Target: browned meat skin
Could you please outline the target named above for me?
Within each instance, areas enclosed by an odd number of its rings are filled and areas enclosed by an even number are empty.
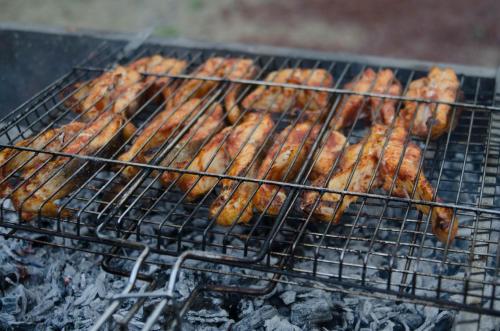
[[[349,146],[342,158],[339,171],[334,174],[328,183],[328,188],[334,190],[346,190],[351,192],[364,193],[381,185],[380,181],[376,172],[376,166],[386,134],[386,127],[381,125],[376,124],[372,128],[370,135],[361,142],[355,145]],[[342,198],[342,194],[332,193],[324,193],[314,212],[315,217],[323,221],[339,223],[341,217],[350,204],[359,198],[353,195],[346,195]],[[370,188],[370,181],[375,178],[372,184]],[[356,163],[359,157],[359,161],[356,165]]]
[[[400,128],[396,128],[391,135],[390,139],[384,152],[380,172],[384,183],[383,188],[389,193],[394,179],[396,177],[394,190],[392,192],[393,195],[427,201],[432,201],[434,196],[434,190],[426,178],[423,172],[418,173],[422,156],[420,148],[413,143],[409,142],[405,151],[405,140],[407,135],[406,130]],[[435,207],[431,209],[428,205],[416,204],[416,208],[425,214],[431,213],[432,231],[442,243],[446,243],[449,235],[450,243],[454,238],[458,230],[458,219],[453,217],[453,211],[451,208]],[[416,184],[415,196],[411,195]],[[399,170],[398,169],[398,164],[401,164]]]
[[[232,176],[246,176],[255,178],[257,170],[258,162],[252,162],[254,158],[258,158],[257,152],[262,146],[274,126],[274,123],[269,115],[264,115],[252,113],[246,116],[243,122],[234,128],[225,145],[226,151],[230,157],[237,155],[226,174]],[[249,222],[253,215],[253,206],[251,197],[257,188],[255,183],[249,182],[244,182],[232,193],[239,181],[229,179],[225,179],[221,181],[222,187],[222,191],[210,207],[210,214],[217,217],[217,223],[221,225],[229,226],[236,222],[245,223]]]
[[[200,112],[204,104],[201,99],[192,99],[187,102],[178,108],[167,108],[155,116],[151,121],[137,137],[134,141],[129,149],[118,158],[120,161],[132,161],[146,163],[145,155],[151,150],[160,146],[167,140],[172,138],[172,132],[177,132],[195,116]],[[126,178],[131,178],[136,174],[139,169],[132,167],[126,167],[121,174]],[[214,113],[221,116],[222,109],[219,104],[215,103],[211,107],[218,108],[214,111],[206,110],[207,113]],[[199,130],[200,135],[205,132],[202,126]],[[220,123],[221,118],[217,117],[213,118]]]
[[[227,127],[216,135],[208,142],[194,159],[187,169],[193,171],[207,172],[215,174],[223,174],[228,165],[230,160],[230,156],[224,143],[225,137],[234,129],[231,127]],[[209,176],[200,176],[192,174],[183,174],[180,178],[177,184],[181,190],[188,193],[186,198],[190,201],[194,200],[202,196],[211,190],[218,183],[218,178]]]
[[[42,166],[35,169],[28,169],[32,176],[23,181],[22,185],[12,192],[12,201],[15,207],[20,213],[23,220],[31,220],[38,216],[39,211],[41,216],[55,217],[60,213],[55,201],[69,195],[78,186],[79,182],[89,175],[88,169],[79,173],[74,172],[86,162],[82,159],[58,156]],[[87,125],[68,146],[61,150],[65,153],[84,155],[95,155],[99,150],[103,151],[98,155],[105,155],[111,152],[121,140],[121,128],[124,121],[122,117],[112,113],[105,113],[97,118],[93,123]],[[61,210],[61,217],[68,217],[70,213],[66,210]],[[65,184],[71,176],[75,177]]]
[[[332,121],[332,127],[336,130],[352,125],[357,117],[359,112],[363,112],[358,116],[361,118],[368,118],[372,123],[376,123],[389,125],[393,121],[396,108],[396,100],[390,99],[383,99],[375,97],[369,97],[353,94],[344,97],[335,116]],[[354,81],[345,85],[345,89],[358,93],[367,93],[367,92],[397,96],[401,95],[402,89],[400,82],[396,78],[392,70],[386,69],[376,72],[372,69],[368,68]]]
[[[8,179],[18,171],[22,171],[27,177],[41,164],[50,158],[52,154],[44,153],[37,153],[6,148],[0,151],[0,181],[4,179]],[[81,130],[85,127],[85,124],[80,122],[72,122],[60,128],[52,129],[48,130],[36,137],[25,139],[15,144],[16,146],[25,147],[53,152],[58,151],[66,144]],[[0,186],[0,196],[5,198],[11,191],[10,183],[7,181]]]
[[[169,77],[161,77],[153,76],[162,74],[177,75],[183,73],[187,66],[187,61],[173,58],[166,58],[160,55],[155,55],[148,57],[144,57],[128,65],[129,68],[136,70],[142,73],[155,74],[147,77],[144,81],[146,86],[149,86],[146,92],[148,98],[160,92],[164,95],[170,95],[174,91],[176,86],[168,86],[171,80]]]
[[[430,130],[430,138],[435,140],[451,129],[452,131],[459,117],[460,109],[457,110],[453,121],[452,116],[452,107],[446,104],[426,103],[420,103],[413,101],[407,101],[401,111],[398,121],[399,125],[404,126],[408,131],[413,122],[412,134],[424,138],[426,138]],[[437,67],[433,67],[429,72],[428,76],[414,81],[410,84],[408,92],[406,94],[407,97],[429,99],[438,102],[455,102],[460,92],[460,84],[458,78],[453,70],[449,68],[441,69]]]
[[[258,68],[251,59],[245,59],[215,57],[209,59],[196,69],[192,76],[197,77],[212,77],[230,79],[251,79],[255,77],[258,71]],[[182,83],[178,89],[175,95],[169,102],[169,106],[172,107],[183,103],[192,98],[202,98],[215,88],[219,86],[220,82],[200,79],[191,79]],[[228,120],[234,124],[240,115],[240,111],[236,103],[237,96],[242,85],[235,83],[228,87],[228,93],[225,98],[225,107],[228,112]]]
[[[289,126],[276,137],[275,142],[269,150],[260,167],[257,174],[259,179],[264,178],[269,180],[284,181],[293,180],[297,174],[310,151],[312,145],[318,134],[320,129],[319,125],[314,126],[310,123],[300,123],[294,126]],[[262,184],[254,197],[253,202],[257,210],[272,215],[278,215],[281,208],[287,195],[285,189],[276,186],[271,184]],[[285,177],[286,171],[288,173]]]
[[[329,131],[326,135],[326,139],[314,158],[314,164],[309,177],[312,186],[317,187],[325,187],[328,180],[328,176],[330,173],[343,148],[348,146],[345,136],[336,131]],[[305,191],[303,197],[301,207],[306,213],[310,213],[319,196],[319,192],[315,191]],[[321,212],[315,210],[314,214]]]
[[[181,139],[174,148],[160,163],[162,165],[172,167],[179,169],[185,169],[196,156],[196,152],[200,149],[202,144],[206,139],[219,131],[223,126],[223,116],[224,116],[222,108],[219,104],[212,104],[210,108],[197,120],[191,128]],[[159,181],[165,186],[167,186],[178,178],[180,174],[175,172],[169,172],[167,171],[162,174]]]
[[[243,100],[242,105],[244,108],[264,111],[276,112],[280,113],[292,108],[297,108],[301,109],[307,106],[308,110],[312,112],[321,111],[325,109],[328,103],[328,93],[315,91],[292,88],[285,88],[274,86],[259,86]],[[285,69],[272,72],[265,78],[265,82],[296,84],[314,87],[331,87],[333,84],[333,78],[329,72],[323,69],[298,69]]]

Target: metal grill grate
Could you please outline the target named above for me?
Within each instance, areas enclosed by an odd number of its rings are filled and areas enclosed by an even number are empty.
[[[459,74],[463,99],[452,104],[454,117],[460,107],[462,111],[457,127],[437,140],[413,138],[422,148],[424,156],[419,171],[425,174],[443,201],[434,202],[392,197],[379,190],[364,194],[313,187],[308,181],[316,151],[321,149],[321,139],[328,134],[328,123],[343,100],[341,96],[355,93],[342,88],[369,67],[380,71],[380,66],[292,57],[246,54],[240,52],[147,45],[138,49],[126,62],[157,53],[189,61],[186,73],[177,75],[155,75],[143,73],[147,77],[164,76],[174,78],[166,84],[175,88],[176,83],[190,79],[219,82],[203,98],[207,105],[186,125],[177,127],[161,146],[150,164],[120,161],[116,158],[128,148],[132,136],[108,157],[86,156],[14,146],[18,141],[81,118],[65,102],[78,90],[70,90],[76,82],[85,82],[109,70],[120,47],[104,44],[90,61],[83,63],[4,119],[5,125],[0,129],[1,147],[60,155],[85,161],[81,168],[93,163],[96,170],[87,174],[83,183],[67,197],[60,201],[60,206],[72,211],[73,217],[40,217],[29,223],[20,220],[8,197],[2,203],[0,225],[20,232],[27,231],[123,247],[140,248],[146,245],[158,256],[167,255],[176,257],[188,249],[225,254],[222,262],[254,265],[258,269],[362,289],[366,294],[377,292],[470,310],[500,315],[499,272],[500,203],[498,158],[500,151],[500,133],[493,103],[495,92],[495,78]],[[321,127],[320,133],[294,179],[287,182],[256,179],[246,176],[238,177],[179,169],[160,163],[190,131],[200,125],[197,121],[214,102],[222,103],[232,83],[243,84],[238,103],[257,86],[262,85],[291,88],[296,93],[300,90],[322,91],[328,94],[329,106],[316,121]],[[240,182],[271,183],[287,189],[287,198],[278,216],[255,212],[250,223],[219,227],[207,211],[217,194],[217,187],[196,202],[185,202],[186,194],[172,184],[167,187],[160,186],[158,170],[211,176]],[[345,213],[340,224],[322,223],[300,209],[301,194],[306,190],[312,190],[360,196]],[[262,69],[253,80],[193,76],[193,69],[213,56],[250,58]],[[284,68],[323,68],[334,76],[334,87],[320,87],[264,82],[267,73]],[[459,233],[452,244],[440,244],[430,230],[430,218],[415,209],[416,203],[451,208],[460,221]],[[153,95],[127,120],[141,129],[164,108],[165,101],[160,104]],[[265,150],[277,132],[289,125],[295,125],[306,116],[305,108],[296,112],[291,108],[273,117],[275,125],[260,149]],[[426,70],[391,67],[406,91],[410,82],[426,75]],[[358,143],[366,134],[368,127],[358,116],[353,126],[344,131],[349,143]],[[128,164],[141,169],[131,180],[119,186],[120,174]],[[400,109],[405,98],[367,92],[361,95],[396,99]],[[149,263],[160,263],[160,259],[149,258]],[[69,177],[82,176],[82,170]],[[174,88],[172,98],[180,91]]]

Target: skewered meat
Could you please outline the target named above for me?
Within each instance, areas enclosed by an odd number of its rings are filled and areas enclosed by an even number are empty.
[[[165,140],[172,139],[172,133],[177,132],[193,118],[203,109],[204,103],[199,99],[193,98],[179,107],[171,109],[167,106],[165,110],[155,116],[155,117],[136,138],[129,149],[118,158],[122,161],[132,161],[146,163],[147,161],[145,155],[150,151],[162,145]],[[219,126],[222,115],[222,108],[217,102],[210,106],[216,108],[216,110],[206,110],[207,114],[214,114],[209,123],[217,122]],[[124,169],[122,175],[126,178],[131,178],[136,174],[139,169],[135,167],[129,166]],[[196,134],[206,134],[208,130],[201,127]],[[201,121],[208,119],[202,115]],[[195,128],[199,126],[195,124]]]
[[[6,148],[0,151],[0,181],[5,180],[4,184],[0,184],[1,197],[7,196],[11,191],[11,187],[7,179],[12,179],[12,175],[17,172],[21,171],[29,176],[38,165],[51,158],[51,154],[47,153],[38,153],[26,151],[22,151],[9,148]],[[85,127],[85,123],[77,122],[72,122],[60,128],[51,129],[41,134],[37,137],[29,138],[16,143],[15,146],[24,147],[52,152],[58,151],[80,131]]]
[[[233,160],[232,164],[227,172],[228,176],[246,176],[255,178],[258,165],[255,159],[259,157],[257,153],[264,143],[274,124],[270,116],[266,115],[252,113],[247,115],[243,122],[234,128],[225,146],[228,154],[232,157],[236,156]],[[229,226],[236,222],[240,222],[245,223],[249,222],[253,215],[253,205],[251,199],[253,194],[257,188],[255,183],[249,182],[243,182],[238,187],[238,181],[229,179],[225,179],[221,181],[222,185],[222,191],[210,207],[210,214],[217,218],[217,224]]]
[[[264,178],[269,180],[284,181],[292,180],[297,174],[301,166],[309,153],[311,146],[319,133],[320,125],[313,126],[311,123],[307,122],[289,126],[276,137],[275,142],[269,150],[260,167],[257,174],[258,178]],[[253,202],[257,210],[273,215],[277,215],[287,196],[285,189],[272,184],[262,184],[254,197]]]
[[[40,164],[28,170],[21,176],[24,180],[20,186],[12,192],[12,201],[15,207],[20,213],[23,220],[31,220],[38,215],[50,217],[56,217],[59,213],[63,217],[67,217],[71,214],[66,210],[60,210],[55,201],[69,195],[89,173],[89,167],[80,168],[87,162],[83,159],[59,156],[52,159],[44,165]],[[110,113],[104,113],[93,122],[87,125],[67,146],[62,149],[64,153],[84,155],[106,155],[112,151],[121,140],[121,128],[124,122],[123,117]]]
[[[334,174],[328,183],[328,188],[334,190],[345,190],[358,193],[365,193],[381,185],[380,181],[376,172],[376,165],[381,152],[386,133],[386,127],[377,124],[372,127],[370,135],[361,142],[357,144],[349,146],[342,157],[339,171]],[[320,220],[339,222],[341,217],[350,204],[359,198],[354,195],[345,195],[343,198],[341,194],[333,193],[324,193],[313,214]],[[373,177],[373,181],[370,185]]]
[[[293,108],[297,108],[301,109],[307,106],[308,112],[316,112],[324,110],[328,103],[328,93],[294,88],[286,88],[274,86],[259,86],[243,100],[242,104],[244,108],[262,111],[278,112],[279,113],[284,112],[288,109]],[[323,69],[298,69],[285,69],[272,72],[265,78],[265,82],[297,84],[313,87],[331,87],[333,84],[333,79],[330,73]]]
[[[233,128],[231,127],[227,127],[216,135],[208,142],[194,159],[187,169],[193,171],[207,172],[215,174],[223,174],[230,160],[230,156],[226,148],[224,141]],[[181,190],[188,193],[186,198],[190,201],[194,200],[210,191],[218,182],[218,178],[209,176],[200,176],[192,174],[183,174],[180,178],[177,184]]]
[[[336,131],[331,131],[327,133],[326,140],[318,152],[314,159],[315,160],[309,178],[311,181],[311,186],[318,187],[325,187],[328,180],[328,176],[331,172],[334,165],[342,150],[348,145],[345,136]],[[319,192],[315,191],[306,191],[303,195],[303,199],[301,204],[301,208],[308,213],[311,211],[319,196]],[[319,210],[315,210],[315,213],[321,214]]]
[[[209,59],[196,69],[192,76],[196,78],[212,77],[230,79],[251,79],[255,77],[258,71],[257,67],[251,59],[243,59],[215,57]],[[169,101],[170,107],[176,106],[181,104],[192,98],[202,98],[219,85],[221,81],[213,80],[191,79],[182,83],[174,97]],[[225,107],[228,112],[228,119],[231,123],[235,123],[240,116],[240,112],[236,100],[241,88],[241,84],[233,83],[228,88],[228,92],[225,98]]]
[[[458,109],[453,119],[452,116],[452,106],[445,104],[428,103],[412,101],[406,101],[398,119],[400,125],[404,126],[408,131],[413,124],[412,134],[424,138],[426,138],[430,130],[430,138],[434,140],[438,138],[449,130],[454,128],[458,120],[460,110]],[[428,99],[438,102],[455,102],[459,93],[460,83],[454,71],[450,68],[442,69],[434,66],[429,72],[428,76],[411,82],[406,96],[412,98],[419,98]]]
[[[422,153],[419,147],[412,142],[408,143],[405,150],[405,139],[407,134],[405,130],[397,127],[392,134],[383,155],[382,163],[380,171],[384,182],[383,187],[387,192],[391,192],[391,188],[395,179],[395,186],[392,195],[426,201],[433,201],[434,195],[434,190],[426,178],[423,172],[419,173],[418,170],[422,157]],[[425,214],[432,213],[431,217],[432,231],[442,243],[446,243],[449,235],[450,242],[453,241],[458,229],[458,219],[454,218],[453,211],[451,208],[439,207],[435,207],[431,209],[428,205],[416,204],[416,208]],[[415,194],[412,198],[412,193],[416,184]]]
[[[336,115],[332,121],[332,127],[336,130],[352,125],[358,116],[358,112],[360,118],[366,118],[372,123],[376,123],[389,125],[393,120],[396,108],[396,100],[352,94],[344,97],[340,105]],[[345,85],[345,89],[350,90],[356,93],[365,93],[367,92],[397,96],[401,95],[402,91],[401,84],[394,75],[393,70],[387,69],[376,72],[369,67],[355,80]]]

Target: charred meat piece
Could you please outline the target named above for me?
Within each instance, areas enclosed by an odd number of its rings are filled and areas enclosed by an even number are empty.
[[[366,118],[372,123],[376,123],[389,125],[393,121],[396,108],[396,100],[352,94],[353,95],[346,95],[340,103],[336,114],[332,121],[332,127],[336,130],[352,125],[359,114],[359,118]],[[393,70],[387,69],[376,72],[369,67],[355,80],[345,85],[345,89],[350,90],[356,93],[367,93],[367,92],[397,96],[401,95],[402,91],[401,84],[394,75]]]
[[[215,57],[209,59],[196,69],[192,76],[196,78],[205,78],[210,77],[230,79],[251,79],[255,77],[258,71],[258,68],[251,59],[244,59]],[[190,79],[181,84],[173,98],[169,101],[170,107],[176,106],[181,104],[192,98],[202,98],[222,83],[215,80]],[[232,83],[228,88],[228,92],[225,97],[225,107],[228,112],[228,120],[234,124],[240,115],[240,111],[237,105],[236,100],[242,84]],[[165,95],[166,99],[169,96]]]
[[[147,162],[145,154],[151,154],[150,151],[162,145],[166,140],[171,139],[174,132],[178,132],[183,127],[203,109],[204,103],[199,99],[194,98],[177,108],[172,109],[167,106],[165,110],[155,116],[153,119],[136,138],[129,149],[118,158],[122,161],[133,161],[143,163]],[[222,109],[219,104],[215,103],[211,107],[218,108],[214,111],[209,109],[205,111],[210,114],[215,114],[210,123],[216,121],[220,124],[222,113]],[[139,169],[130,166],[125,168],[122,174],[125,178],[130,178],[134,176]],[[204,128],[200,126],[198,134],[205,134]],[[202,115],[201,119],[207,119]]]
[[[302,89],[273,86],[259,86],[243,100],[242,104],[244,108],[262,111],[266,111],[282,113],[291,108],[297,108],[301,109],[307,107],[309,112],[316,112],[324,110],[328,103],[328,93]],[[333,84],[333,78],[329,72],[323,69],[298,69],[285,69],[272,72],[265,78],[265,82],[294,84],[312,87],[331,87]]]
[[[419,172],[422,153],[419,147],[410,141],[405,148],[405,141],[407,134],[403,128],[395,128],[384,152],[380,171],[383,182],[383,189],[392,193],[392,195],[426,201],[433,201],[434,195],[434,190],[426,178],[423,172]],[[416,204],[416,208],[426,215],[431,214],[432,231],[441,242],[446,243],[449,237],[450,243],[454,238],[458,230],[458,219],[454,218],[453,211],[451,208],[439,207],[431,207],[427,205],[420,204]],[[415,185],[415,195],[412,196]]]
[[[34,169],[47,160],[51,158],[51,154],[47,153],[39,153],[6,148],[0,151],[0,181],[5,180],[4,184],[0,184],[0,196],[5,197],[11,192],[11,187],[9,181],[16,172],[22,172],[26,175],[30,175]],[[17,143],[16,146],[29,148],[51,152],[60,151],[61,148],[85,127],[85,123],[77,122],[72,122],[60,128],[52,129],[46,131],[36,137],[26,139]]]
[[[339,171],[334,174],[328,183],[328,188],[334,190],[345,190],[357,193],[366,193],[370,190],[380,186],[381,184],[379,177],[376,173],[376,167],[382,148],[386,133],[386,127],[381,125],[374,125],[371,130],[370,135],[361,142],[357,144],[349,146],[342,157]],[[350,204],[359,198],[354,195],[344,195],[333,193],[324,193],[314,212],[315,217],[323,221],[339,223],[341,217]],[[373,182],[371,186],[369,185],[373,177]]]
[[[57,217],[59,213],[63,217],[67,217],[71,214],[66,210],[60,210],[55,201],[65,197],[75,190],[81,181],[85,180],[90,175],[91,165],[79,170],[87,161],[83,159],[57,156],[45,164],[31,169],[26,169],[27,173],[21,175],[25,179],[20,186],[14,190],[11,196],[13,204],[23,220],[31,220],[38,216]],[[109,112],[98,117],[94,122],[87,125],[62,151],[69,154],[106,156],[114,150],[122,139],[121,134],[121,128],[124,123],[123,117]]]
[[[437,67],[433,67],[429,72],[428,76],[411,82],[406,96],[412,98],[417,98],[428,99],[435,102],[428,103],[424,102],[406,101],[398,119],[399,124],[403,126],[408,130],[412,127],[412,134],[421,137],[425,139],[430,131],[430,138],[434,140],[438,138],[449,130],[454,128],[458,120],[460,109],[452,119],[452,106],[437,102],[455,102],[460,93],[460,83],[457,76],[451,68],[441,69]]]
[[[181,139],[176,145],[160,163],[162,165],[172,167],[179,169],[185,169],[195,159],[197,151],[201,148],[204,141],[218,132],[223,126],[223,112],[222,107],[218,104],[213,104],[193,125],[190,129]],[[165,171],[160,178],[160,182],[165,186],[167,186],[178,178],[180,174],[175,172],[171,172]],[[181,181],[176,184],[183,183]]]
[[[207,172],[215,174],[223,174],[228,165],[230,160],[230,156],[226,148],[225,140],[233,128],[231,127],[227,127],[216,135],[208,142],[194,159],[187,169],[193,171]],[[180,189],[188,193],[186,198],[190,201],[194,200],[202,196],[211,190],[218,183],[218,178],[210,176],[200,176],[193,174],[183,174],[180,178],[177,184]]]
[[[226,174],[230,176],[245,176],[255,178],[257,172],[258,164],[256,161],[261,155],[256,155],[274,126],[274,123],[269,115],[250,113],[245,118],[243,122],[234,128],[225,145],[226,151],[231,158],[235,157]],[[221,181],[222,185],[222,191],[210,207],[210,212],[212,216],[217,217],[217,223],[221,225],[230,226],[235,222],[248,223],[253,215],[253,211],[252,196],[257,188],[255,183],[251,182],[243,182],[238,187],[238,181],[229,179],[225,179]]]
[[[311,186],[318,187],[325,187],[328,181],[328,175],[330,174],[335,163],[343,149],[348,145],[345,136],[336,131],[329,131],[326,135],[326,139],[318,151],[314,159],[315,160],[309,178],[311,182]],[[307,191],[303,193],[301,207],[306,213],[310,213],[320,194],[316,191]],[[312,214],[320,214],[320,210],[316,211]]]
[[[154,76],[164,74],[177,75],[181,74],[187,68],[187,61],[173,58],[166,58],[160,55],[154,55],[149,57],[144,57],[128,65],[128,67],[141,73],[152,74],[144,80],[145,85],[148,86],[146,93],[148,97],[160,92],[164,95],[170,95],[175,88],[174,86],[168,86],[171,80],[169,77],[162,77]]]
[[[320,125],[313,126],[310,122],[289,126],[277,136],[273,145],[269,150],[260,167],[257,174],[258,178],[264,178],[269,180],[284,181],[293,180],[297,174],[310,151],[311,147],[319,132]],[[278,215],[281,208],[287,195],[285,189],[272,184],[262,184],[254,197],[253,202],[257,210],[272,215]]]

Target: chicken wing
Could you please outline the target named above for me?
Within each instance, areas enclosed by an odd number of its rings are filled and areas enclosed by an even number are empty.
[[[52,154],[46,153],[40,153],[18,150],[10,148],[6,148],[0,151],[0,182],[5,181],[0,186],[0,197],[5,197],[11,192],[11,186],[8,180],[13,179],[14,173],[21,171],[28,175],[32,172],[27,169],[33,169],[50,158]],[[29,138],[16,143],[15,146],[24,147],[52,152],[58,151],[80,131],[85,127],[85,123],[77,122],[72,122],[60,128],[51,129],[44,132],[36,137]]]
[[[269,180],[284,181],[293,180],[297,174],[310,151],[312,145],[318,134],[320,129],[319,125],[314,126],[308,122],[289,126],[277,136],[273,145],[269,150],[260,167],[257,174],[258,178],[264,178]],[[254,197],[253,202],[257,210],[272,215],[278,215],[279,212],[286,198],[287,194],[285,189],[272,184],[262,184]]]
[[[144,57],[128,65],[128,67],[141,73],[152,74],[144,80],[146,86],[148,86],[146,93],[148,98],[160,92],[164,95],[170,95],[175,88],[175,86],[168,86],[172,78],[166,77],[159,77],[154,75],[170,74],[168,75],[179,75],[187,68],[187,61],[173,58],[166,58],[160,55],[155,55],[148,57]]]
[[[418,171],[422,157],[422,153],[419,147],[412,142],[408,143],[405,150],[406,129],[401,128],[396,128],[391,136],[383,155],[380,172],[382,177],[384,190],[397,196],[427,201],[433,201],[434,194],[434,190],[422,171],[419,175]],[[432,208],[427,205],[420,204],[416,204],[416,208],[425,214],[431,213],[432,230],[439,240],[445,244],[448,240],[452,242],[458,230],[458,219],[454,218],[453,211],[451,208],[439,207]],[[415,194],[412,198],[412,193],[416,184]],[[393,181],[395,185],[391,193]]]
[[[336,130],[352,125],[357,117],[366,118],[373,123],[377,123],[389,125],[393,121],[396,107],[396,100],[352,94],[344,97],[332,121],[332,127]],[[392,70],[386,69],[376,72],[369,67],[354,81],[345,85],[345,89],[350,90],[356,93],[365,93],[367,92],[397,96],[401,95],[402,89],[400,82],[396,78]]]
[[[280,113],[292,108],[303,108],[307,106],[309,112],[315,112],[324,110],[328,103],[328,92],[322,92],[293,88],[286,88],[275,86],[259,86],[242,101],[243,108],[265,111],[276,112]],[[329,72],[323,69],[291,69],[291,68],[272,72],[265,78],[265,82],[297,84],[313,87],[331,87],[333,84],[333,77]]]
[[[327,133],[327,137],[314,159],[315,161],[309,177],[312,186],[317,187],[325,187],[328,180],[328,176],[332,170],[332,168],[343,149],[348,146],[345,136],[336,131],[331,131]],[[307,191],[303,193],[301,207],[306,213],[310,213],[319,196],[319,192],[315,191]],[[314,214],[320,214],[320,210],[315,209]],[[355,154],[351,152],[350,154]]]
[[[428,103],[412,101],[406,101],[398,119],[399,124],[409,130],[413,122],[412,134],[424,138],[426,138],[430,130],[430,139],[436,139],[445,133],[450,129],[453,130],[458,120],[460,109],[457,109],[456,115],[452,119],[452,106],[436,102],[455,102],[460,92],[460,83],[457,76],[451,68],[441,69],[437,67],[433,67],[429,72],[428,76],[414,81],[410,85],[406,96],[412,98],[418,98],[429,99],[437,103]]]
[[[216,135],[208,142],[194,159],[187,169],[193,171],[207,172],[215,174],[223,174],[228,165],[230,160],[230,156],[226,148],[225,139],[233,129],[232,127],[227,127]],[[180,189],[187,193],[187,200],[192,201],[209,192],[218,182],[218,178],[209,176],[200,176],[192,174],[183,174],[180,178],[177,184]]]
[[[173,108],[166,107],[166,109],[157,115],[153,119],[136,138],[129,149],[117,158],[122,161],[131,161],[147,163],[145,155],[150,151],[162,145],[165,140],[172,139],[172,132],[177,132],[195,116],[200,112],[204,104],[202,100],[194,98],[177,108]],[[140,170],[135,167],[126,167],[122,173],[125,178],[131,178]],[[222,109],[219,104],[215,103],[211,106],[217,108],[214,114],[221,114]],[[215,119],[220,123],[220,117]],[[213,112],[207,109],[208,114]],[[199,133],[203,133],[202,129]]]
[[[271,116],[252,113],[247,115],[242,123],[234,128],[225,145],[227,153],[231,157],[236,156],[226,175],[233,176],[246,176],[255,178],[257,170],[258,164],[255,160],[260,156],[256,154],[262,146],[274,126]],[[249,222],[253,215],[253,206],[251,197],[257,188],[255,183],[251,182],[243,182],[236,188],[238,181],[229,179],[225,179],[221,181],[222,187],[222,191],[210,207],[210,213],[214,218],[216,215],[218,224],[227,226],[231,225],[235,222],[240,222],[245,223]]]
[[[212,77],[230,79],[251,79],[255,77],[258,71],[258,68],[251,59],[245,59],[215,57],[209,59],[202,64],[192,75],[196,78]],[[171,107],[181,104],[192,98],[202,98],[215,88],[220,85],[220,81],[214,80],[190,79],[181,84],[176,93],[169,103]],[[242,84],[233,83],[228,88],[228,92],[225,97],[225,107],[228,112],[228,120],[234,124],[241,114],[236,101],[241,85]]]
[[[54,158],[45,164],[26,170],[21,177],[25,179],[20,186],[12,192],[12,202],[20,214],[22,219],[29,221],[40,215],[50,217],[58,216],[59,208],[55,201],[68,195],[76,189],[79,183],[88,176],[90,167],[86,167],[82,170],[78,170],[86,161],[82,159],[59,156]],[[95,121],[84,128],[71,143],[62,149],[64,153],[84,155],[108,155],[122,139],[120,131],[124,122],[123,117],[111,113],[107,113],[102,115]],[[60,216],[69,217],[69,211],[63,210]]]
[[[349,146],[342,157],[339,171],[334,174],[328,183],[328,188],[334,190],[345,190],[358,193],[364,193],[381,185],[380,179],[376,171],[376,167],[386,133],[386,127],[382,125],[374,125],[369,136],[361,142],[357,144]],[[333,193],[324,193],[314,212],[315,217],[320,220],[329,222],[333,221],[338,223],[341,217],[350,204],[359,198],[354,195],[345,195],[343,198],[341,194]],[[370,187],[371,179],[375,179]]]

